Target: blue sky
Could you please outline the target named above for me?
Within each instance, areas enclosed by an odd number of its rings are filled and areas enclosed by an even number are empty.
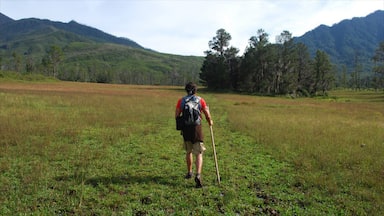
[[[331,26],[345,19],[350,19],[354,17],[363,17],[377,10],[384,10],[384,0],[193,0],[62,0],[0,0],[0,12],[16,20],[31,17],[55,21],[68,22],[72,20],[101,30],[119,37],[126,37],[145,47],[161,52],[182,55],[194,55],[203,56],[205,51],[209,49],[208,42],[215,36],[218,29],[223,28],[233,36],[230,45],[240,49],[240,55],[244,51],[250,37],[256,35],[258,29],[262,28],[270,35],[269,42],[275,42],[275,36],[287,29],[294,36],[300,36],[322,24]]]

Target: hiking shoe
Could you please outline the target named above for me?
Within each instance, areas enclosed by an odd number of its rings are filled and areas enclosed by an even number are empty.
[[[189,179],[192,178],[192,172],[188,172],[185,176],[185,179]]]
[[[196,186],[196,188],[202,188],[201,178],[200,175],[197,175],[194,180],[195,180]]]

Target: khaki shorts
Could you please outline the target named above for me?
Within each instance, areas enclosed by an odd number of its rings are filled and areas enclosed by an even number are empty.
[[[184,144],[184,148],[188,154],[188,152],[192,152],[195,155],[197,155],[204,152],[206,149],[203,142],[197,142],[193,143],[190,141],[185,141]]]

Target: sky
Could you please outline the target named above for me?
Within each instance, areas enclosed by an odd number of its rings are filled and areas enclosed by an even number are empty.
[[[290,32],[294,37],[298,37],[322,24],[331,26],[345,19],[351,19],[355,17],[364,17],[377,10],[384,10],[384,0],[0,0],[0,12],[5,15],[15,20],[26,18],[33,18],[48,19],[52,21],[69,22],[73,20],[79,23],[96,28],[110,34],[131,39],[144,47],[164,53],[183,55],[205,56],[204,52],[209,50],[208,42],[215,36],[217,30],[223,28],[231,35],[230,45],[239,49],[241,55],[247,47],[250,37],[257,35],[257,30],[262,29],[269,34],[269,41],[274,43],[276,36],[286,30]]]

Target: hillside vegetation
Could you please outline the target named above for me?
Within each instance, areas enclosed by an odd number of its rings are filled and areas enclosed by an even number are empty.
[[[133,85],[121,85],[39,81],[27,82],[0,78],[0,145],[2,150],[0,154],[0,215],[216,215],[376,215],[383,211],[384,194],[383,183],[384,98],[382,94],[369,91],[341,91],[331,92],[328,98],[291,99],[275,97],[263,97],[228,94],[213,94],[202,89],[199,93],[209,103],[214,122],[214,134],[222,185],[217,185],[213,156],[208,127],[204,121],[205,142],[208,149],[205,154],[202,189],[194,189],[194,182],[184,179],[185,167],[182,137],[175,129],[174,110],[177,99],[185,94],[181,87]]]
[[[32,18],[15,21],[3,15],[1,19],[0,33],[0,69],[16,71],[22,73],[38,73],[53,76],[62,80],[73,81],[109,83],[142,84],[182,85],[188,80],[198,81],[198,76],[203,59],[202,57],[176,55],[160,53],[143,47],[128,38],[119,38],[96,29],[74,22],[64,23]],[[52,50],[58,51],[53,55]]]
[[[344,20],[331,26],[321,25],[299,37],[295,37],[295,42],[300,42],[307,45],[312,56],[315,56],[317,50],[321,50],[325,52],[330,56],[332,63],[336,65],[340,68],[343,66],[347,67],[349,74],[355,71],[359,66],[365,76],[369,73],[374,65],[372,60],[373,54],[381,42],[384,42],[384,10],[378,10],[364,17],[358,17],[348,20]]]

